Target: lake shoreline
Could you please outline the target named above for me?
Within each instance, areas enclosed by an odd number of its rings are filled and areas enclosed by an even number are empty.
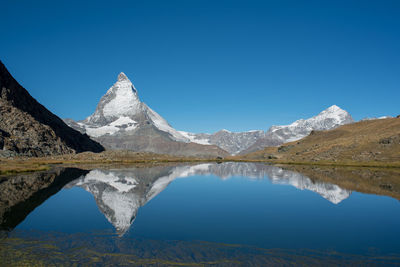
[[[117,166],[140,165],[146,166],[153,165],[171,164],[182,163],[207,163],[238,162],[261,163],[277,165],[308,166],[340,167],[373,168],[400,168],[400,162],[364,161],[360,162],[352,161],[304,161],[273,159],[251,159],[235,156],[223,158],[206,158],[182,157],[142,152],[120,151],[107,151],[102,153],[95,153],[87,152],[76,154],[71,154],[47,157],[18,157],[6,159],[7,158],[0,159],[0,176],[6,176],[15,174],[49,170],[55,166],[70,167],[85,166],[91,168],[98,166],[96,165],[107,166],[119,165]]]

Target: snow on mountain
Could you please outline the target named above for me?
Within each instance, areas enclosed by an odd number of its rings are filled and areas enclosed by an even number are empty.
[[[368,117],[361,119],[361,121],[365,121],[372,120],[382,119],[393,118],[392,116],[382,116],[380,117],[374,117],[370,118]]]
[[[346,111],[341,109],[338,106],[334,105],[332,106],[313,117],[305,120],[303,119],[298,120],[289,125],[279,126],[273,126],[268,130],[267,135],[270,134],[270,135],[282,140],[284,142],[290,142],[298,140],[306,136],[313,130],[325,130],[332,129],[338,126],[345,124],[354,122],[350,115]]]
[[[181,134],[190,139],[191,142],[202,144],[207,144],[216,145],[233,155],[238,153],[256,142],[256,140],[264,136],[264,131],[260,130],[255,130],[244,132],[231,132],[227,130],[223,129],[213,134],[199,133],[199,134],[181,131],[180,132]]]
[[[169,125],[167,121],[156,112],[144,103],[140,101],[137,90],[130,80],[124,73],[120,73],[116,82],[106,93],[100,100],[96,108],[95,112],[84,120],[76,122],[70,119],[64,120],[69,126],[81,132],[89,135],[108,149],[142,151],[180,156],[207,157],[223,157],[229,154],[219,147],[205,143],[200,144],[192,143],[190,138],[184,133],[179,132]]]
[[[182,135],[182,134],[170,126],[167,121],[163,118],[157,113],[150,108],[146,106],[147,108],[147,113],[149,116],[154,125],[160,130],[169,133],[176,141],[185,142],[189,142],[190,140]]]
[[[208,134],[197,134],[183,131],[179,131],[180,135],[181,134],[190,140],[191,142],[206,145],[211,145],[209,138],[210,135]]]
[[[267,146],[276,146],[288,142],[298,140],[308,135],[313,130],[329,130],[341,125],[354,122],[349,113],[335,105],[333,105],[312,118],[298,120],[289,125],[277,126],[273,126],[266,132],[259,130],[255,130],[244,132],[231,132],[225,129],[223,129],[213,134],[201,133],[193,133],[180,131],[180,133],[192,142],[202,144],[211,144],[216,145],[233,155],[245,152],[246,153],[261,149]]]
[[[64,120],[68,125],[96,139],[107,148],[154,152],[196,156],[210,154],[217,156],[226,155],[226,151],[233,155],[241,153],[247,153],[262,149],[267,146],[275,146],[300,139],[306,136],[313,130],[328,130],[344,124],[353,122],[351,116],[345,111],[334,105],[311,118],[298,120],[289,125],[279,126],[273,126],[266,132],[259,130],[243,132],[231,132],[225,129],[212,134],[202,133],[193,133],[182,131],[178,131],[171,127],[166,120],[139,99],[137,90],[130,80],[124,73],[120,73],[116,82],[100,100],[94,113],[82,121]],[[171,144],[171,141],[187,143],[187,147],[179,144]],[[215,145],[214,149],[209,145]],[[206,147],[194,145],[199,144]]]
[[[190,140],[170,126],[166,120],[140,100],[136,88],[125,74],[121,72],[118,76],[116,83],[112,86],[100,100],[94,113],[84,120],[77,123],[81,131],[84,130],[88,135],[96,138],[104,136],[131,134],[144,126],[151,125],[160,131],[164,132],[169,136],[171,140],[182,142],[190,142]],[[72,127],[76,126],[72,122],[66,121]]]
[[[315,130],[320,131],[333,129],[341,125],[353,123],[354,121],[349,113],[335,105],[333,105],[312,118],[298,120],[289,125],[277,126],[272,126],[265,134],[265,136],[259,139],[251,146],[241,151],[241,155],[259,150],[269,146],[277,146],[281,144],[298,140],[310,134],[311,131]]]

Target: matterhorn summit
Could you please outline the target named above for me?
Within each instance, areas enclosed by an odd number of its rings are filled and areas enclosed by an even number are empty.
[[[107,135],[115,135],[134,131],[143,124],[151,125],[161,131],[165,132],[171,139],[182,142],[186,142],[190,141],[172,128],[162,117],[139,100],[138,93],[135,87],[126,75],[122,71],[118,76],[117,82],[114,84],[100,100],[94,113],[84,120],[77,124],[86,129],[86,133],[90,136],[95,137],[99,137]]]
[[[118,76],[118,80],[107,92],[101,99],[94,114],[93,114],[84,121],[88,124],[99,125],[103,125],[106,123],[111,123],[117,119],[121,118],[123,116],[134,116],[140,112],[141,107],[141,103],[138,97],[136,89],[132,83],[122,71]]]
[[[172,140],[183,142],[188,142],[190,141],[172,128],[165,119],[151,109],[144,103],[140,101],[137,90],[133,84],[122,71],[118,76],[116,83],[112,86],[100,100],[94,113],[84,120],[76,123],[90,136],[96,138],[107,136],[116,136],[127,133],[130,134],[142,127],[148,125],[152,126],[163,133]]]
[[[117,80],[100,100],[94,113],[85,119],[77,122],[66,118],[65,122],[70,126],[88,135],[103,144],[106,148],[139,151],[145,151],[157,153],[178,155],[185,156],[223,156],[227,153],[219,148],[214,146],[206,145],[190,144],[191,140],[176,130],[162,117],[139,99],[138,91],[128,77],[122,71],[118,76]]]

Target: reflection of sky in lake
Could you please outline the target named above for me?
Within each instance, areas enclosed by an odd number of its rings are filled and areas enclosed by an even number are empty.
[[[334,185],[315,182],[300,174],[261,164],[243,163],[226,163],[195,166],[161,167],[107,171],[94,171],[72,182],[33,211],[17,228],[75,233],[114,229],[112,223],[127,238],[139,238],[161,240],[203,240],[215,242],[246,244],[269,248],[302,248],[323,249],[352,252],[361,252],[372,248],[385,252],[396,252],[400,250],[400,203],[393,198],[351,192]],[[126,233],[132,221],[131,229]]]

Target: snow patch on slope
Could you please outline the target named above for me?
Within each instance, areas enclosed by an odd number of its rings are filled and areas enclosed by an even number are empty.
[[[179,133],[190,140],[191,142],[200,144],[205,145],[211,145],[209,138],[201,138],[196,135],[198,134],[182,131],[178,131]]]
[[[361,119],[361,121],[376,120],[391,118],[394,118],[391,116],[383,116],[379,117],[374,117],[370,118],[368,117]]]
[[[148,109],[148,114],[151,120],[158,129],[165,132],[169,133],[176,141],[187,142],[189,142],[189,139],[185,137],[180,133],[176,130],[171,127],[166,120],[162,118],[159,114],[152,110],[151,108],[147,107]]]
[[[118,128],[114,126],[105,126],[101,127],[95,128],[86,127],[86,132],[89,136],[93,137],[97,137],[102,136],[108,134],[112,135],[119,131],[119,128]]]
[[[111,123],[107,125],[99,127],[90,127],[82,123],[77,123],[80,125],[84,127],[85,127],[87,134],[93,137],[97,137],[102,136],[108,134],[112,135],[118,132],[122,129],[126,131],[130,131],[134,130],[137,126],[135,121],[128,117],[122,117],[119,118]]]
[[[137,122],[132,119],[128,117],[123,116],[119,118],[111,123],[109,124],[112,126],[120,126],[132,124],[136,123]]]

